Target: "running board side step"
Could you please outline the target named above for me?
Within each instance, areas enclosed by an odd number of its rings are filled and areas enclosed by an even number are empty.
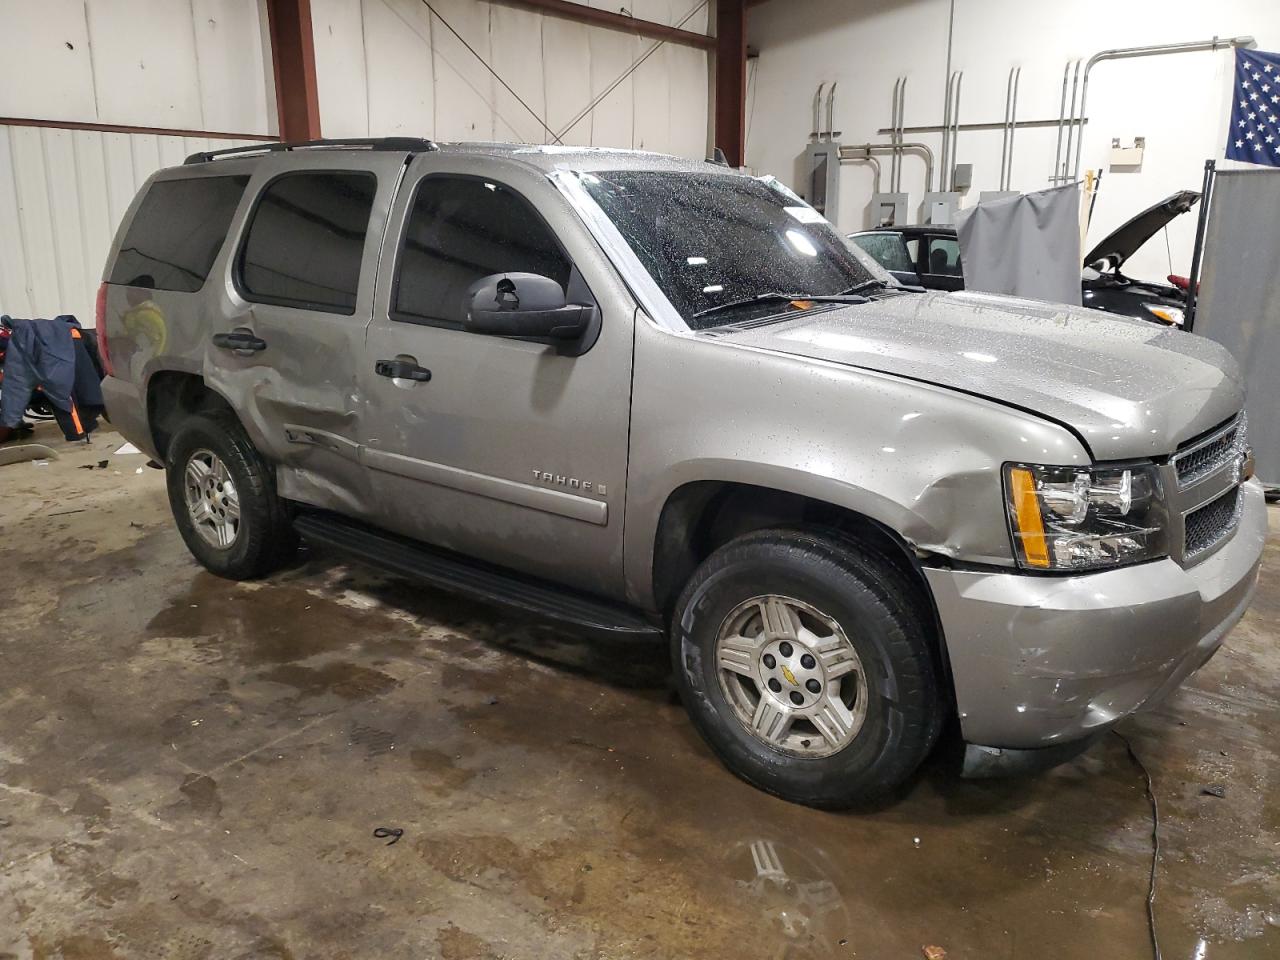
[[[628,607],[537,579],[525,577],[505,569],[411,540],[336,514],[309,511],[298,514],[293,524],[303,539],[332,547],[373,565],[476,600],[569,625],[614,639],[658,640],[664,635],[659,627]]]

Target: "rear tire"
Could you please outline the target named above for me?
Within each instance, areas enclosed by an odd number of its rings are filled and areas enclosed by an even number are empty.
[[[288,505],[276,495],[274,470],[262,459],[236,418],[228,412],[212,411],[188,418],[172,437],[166,452],[166,482],[171,509],[179,530],[190,552],[206,569],[220,576],[237,580],[261,577],[288,562],[296,552],[298,539],[290,520]]]
[[[679,692],[699,732],[726,766],[745,781],[790,801],[823,808],[844,808],[882,796],[908,779],[934,746],[943,715],[930,627],[920,590],[888,559],[855,543],[812,531],[777,529],[750,533],[717,550],[695,572],[677,604],[672,631],[674,670]]]

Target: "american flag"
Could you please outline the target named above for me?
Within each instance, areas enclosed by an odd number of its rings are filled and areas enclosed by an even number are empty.
[[[1225,155],[1229,159],[1280,167],[1280,54],[1236,49],[1236,74],[1231,121]]]

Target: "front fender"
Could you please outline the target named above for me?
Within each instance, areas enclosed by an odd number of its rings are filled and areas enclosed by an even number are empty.
[[[1069,430],[1027,412],[953,390],[841,365],[740,347],[726,342],[647,329],[638,330],[626,517],[625,565],[629,593],[635,602],[651,605],[654,546],[663,508],[672,493],[690,482],[711,481],[744,484],[803,496],[860,514],[883,525],[917,550],[969,563],[1012,566],[1000,470],[1005,462],[1088,463],[1088,454]]]

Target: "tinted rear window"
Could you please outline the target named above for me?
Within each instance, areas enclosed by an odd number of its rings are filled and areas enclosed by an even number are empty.
[[[249,178],[245,176],[217,176],[153,182],[129,227],[109,278],[110,283],[193,293],[201,288],[224,242],[231,221]]]
[[[325,172],[288,173],[272,181],[263,191],[251,219],[240,255],[240,284],[246,299],[287,306],[349,314],[354,313],[364,246],[376,187],[375,175],[365,172]]]

